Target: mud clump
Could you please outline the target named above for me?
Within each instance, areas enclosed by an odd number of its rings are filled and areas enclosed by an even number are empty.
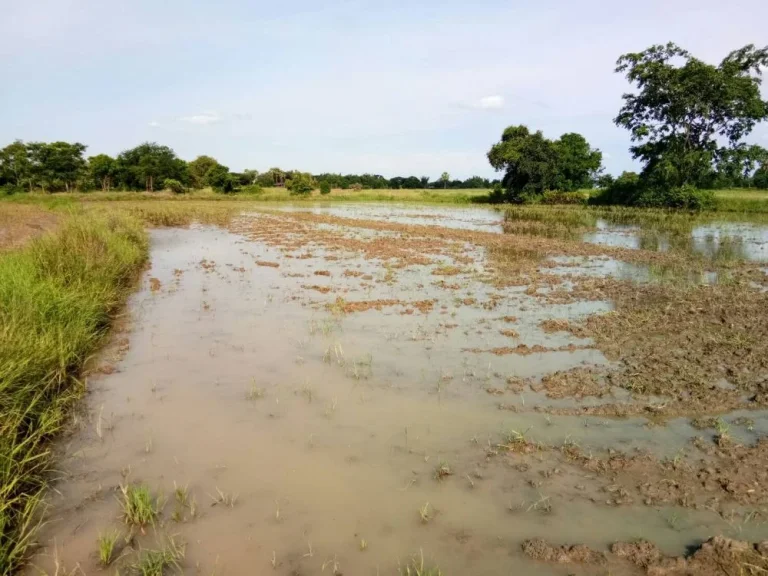
[[[535,560],[560,564],[570,564],[572,563],[604,566],[607,562],[606,555],[583,545],[563,546],[558,547],[552,546],[544,540],[540,538],[527,540],[523,543],[522,547],[524,554]]]
[[[642,539],[631,543],[623,542],[616,543],[611,546],[611,552],[618,557],[626,560],[633,564],[643,568],[646,568],[657,563],[664,557],[655,544]]]
[[[512,338],[519,338],[519,334],[516,330],[512,329],[502,329],[504,330],[500,330],[500,334]]]
[[[549,319],[542,321],[539,325],[540,329],[546,333],[566,332],[569,328],[569,322],[564,319]]]
[[[258,266],[263,267],[268,267],[277,268],[281,265],[280,264],[276,262],[255,260],[255,264]]]
[[[314,275],[319,276],[321,276],[330,277],[331,275],[330,271],[326,270],[319,270],[314,272]]]
[[[327,286],[313,285],[302,285],[302,288],[309,290],[313,290],[324,294],[329,292],[331,291],[331,287]]]
[[[152,292],[156,292],[160,290],[161,288],[161,284],[160,280],[154,277],[149,278],[150,289]]]

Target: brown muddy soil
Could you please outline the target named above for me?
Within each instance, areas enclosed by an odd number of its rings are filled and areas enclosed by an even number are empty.
[[[56,215],[48,211],[35,206],[19,204],[0,206],[0,251],[15,249],[23,245],[32,239],[54,228],[58,220]]]
[[[463,210],[452,225],[443,211],[429,225],[261,209],[232,219],[226,230],[197,226],[153,231],[152,267],[128,311],[132,320],[119,354],[103,359],[109,369],[93,375],[86,413],[62,448],[62,474],[34,564],[50,571],[59,565],[91,573],[99,570],[94,554],[97,535],[112,528],[133,536],[116,568],[129,573],[140,549],[162,546],[171,537],[186,544],[184,573],[370,574],[395,573],[414,556],[449,573],[560,575],[622,573],[689,574],[725,557],[761,567],[760,551],[716,536],[759,542],[768,538],[768,419],[765,412],[766,296],[748,282],[753,264],[729,262],[717,271],[731,280],[710,286],[616,276],[611,270],[647,271],[649,265],[677,270],[685,278],[702,263],[678,252],[635,250],[557,239],[460,228],[473,219]],[[141,533],[120,521],[121,485],[144,485],[165,500],[154,526]],[[695,426],[683,415],[704,418]]]

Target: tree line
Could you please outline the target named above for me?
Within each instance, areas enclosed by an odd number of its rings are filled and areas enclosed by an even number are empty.
[[[86,157],[87,147],[80,143],[54,142],[25,142],[18,140],[0,149],[0,186],[8,192],[41,190],[47,192],[109,190],[152,191],[170,189],[176,192],[209,187],[219,192],[254,191],[262,187],[284,186],[299,193],[319,188],[322,192],[331,188],[350,189],[422,189],[426,188],[447,189],[470,188],[489,189],[497,182],[477,176],[463,180],[450,178],[447,172],[434,182],[429,177],[401,176],[390,178],[375,174],[339,174],[327,173],[312,175],[301,171],[272,168],[266,171],[248,170],[234,172],[210,156],[202,155],[189,162],[179,158],[171,148],[150,142],[144,143],[125,151],[114,157],[104,154]]]
[[[768,66],[768,47],[760,49],[751,44],[730,53],[717,65],[705,63],[673,43],[651,46],[643,52],[623,54],[618,60],[614,71],[624,74],[635,91],[623,95],[623,104],[613,122],[630,132],[632,143],[630,154],[644,166],[639,173],[627,172],[615,179],[603,173],[601,151],[593,149],[580,134],[566,134],[555,140],[546,139],[540,131],[533,133],[525,126],[509,126],[488,153],[489,163],[504,175],[494,195],[499,201],[520,202],[538,202],[550,191],[569,192],[595,183],[601,192],[590,196],[590,202],[655,207],[705,208],[714,202],[713,188],[750,187],[768,189],[768,149],[744,141],[758,123],[768,119],[768,102],[761,96],[762,69]]]

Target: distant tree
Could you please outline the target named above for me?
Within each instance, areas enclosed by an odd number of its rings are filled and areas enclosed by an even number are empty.
[[[144,189],[150,192],[154,191],[156,183],[162,183],[166,178],[176,179],[183,183],[188,182],[188,171],[186,162],[176,157],[175,153],[169,147],[150,142],[146,142],[134,148],[124,151],[118,156],[117,160],[123,182],[126,187],[132,189]]]
[[[119,172],[117,160],[105,154],[100,154],[89,158],[88,165],[91,177],[95,184],[101,187],[102,191],[109,191],[112,187],[113,183]]]
[[[243,176],[246,181],[245,184],[253,185],[258,183],[259,171],[250,169],[245,169],[243,172]]]
[[[219,162],[215,159],[206,155],[200,155],[194,160],[188,163],[188,169],[190,182],[190,186],[195,189],[201,189],[207,186],[212,186],[208,180],[208,174],[214,167],[219,166]]]
[[[756,145],[747,145],[742,142],[732,147],[722,148],[717,152],[715,161],[716,173],[712,186],[716,188],[735,187],[747,187],[751,185],[752,176],[761,165],[768,163],[768,150]]]
[[[326,195],[331,193],[331,185],[329,181],[325,180],[324,180],[319,183],[319,188],[320,192],[322,195]]]
[[[291,195],[308,195],[315,187],[315,183],[311,174],[298,172],[294,172],[285,183],[286,188],[289,190]]]
[[[633,156],[645,164],[639,180],[641,186],[668,189],[685,185],[704,186],[713,176],[717,158],[728,157],[724,150],[736,148],[743,137],[749,134],[757,123],[768,118],[768,101],[763,100],[760,92],[761,68],[768,65],[768,47],[760,49],[751,44],[732,52],[717,66],[703,62],[673,43],[654,45],[642,52],[624,54],[617,61],[616,72],[623,73],[638,91],[623,95],[624,104],[614,121],[619,126],[628,129],[635,144],[630,149]]]
[[[595,185],[599,188],[606,188],[612,185],[615,181],[613,176],[609,174],[602,174],[595,179]]]
[[[761,167],[757,169],[752,179],[752,185],[759,189],[768,189],[768,163],[764,163]]]
[[[443,187],[446,188],[450,180],[450,176],[448,172],[443,172],[440,177],[440,181],[443,183]]]
[[[35,185],[40,186],[44,191],[75,190],[78,181],[85,173],[87,162],[84,157],[84,153],[87,147],[83,144],[58,141],[53,143],[33,142],[26,145],[30,162],[31,176]]]
[[[420,180],[420,187],[424,189],[429,188],[430,177],[426,176],[421,176],[419,180]]]
[[[206,185],[210,186],[215,191],[221,193],[231,193],[236,190],[237,184],[235,177],[230,173],[229,168],[216,162],[216,165],[211,167],[206,174]]]
[[[0,150],[0,184],[10,184],[18,188],[25,186],[31,186],[31,164],[27,147],[25,143],[21,140],[17,140]]]

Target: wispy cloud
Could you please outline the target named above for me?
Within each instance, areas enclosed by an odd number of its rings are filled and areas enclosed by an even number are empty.
[[[214,112],[204,112],[199,114],[188,116],[181,117],[180,121],[191,124],[200,125],[204,125],[213,124],[219,122],[221,118],[218,113]]]
[[[153,128],[160,127],[160,123],[156,121],[150,121],[148,124],[148,126]]]
[[[500,95],[491,95],[483,97],[476,101],[472,103],[471,107],[476,109],[487,110],[493,110],[500,109],[504,107],[504,97]]]

